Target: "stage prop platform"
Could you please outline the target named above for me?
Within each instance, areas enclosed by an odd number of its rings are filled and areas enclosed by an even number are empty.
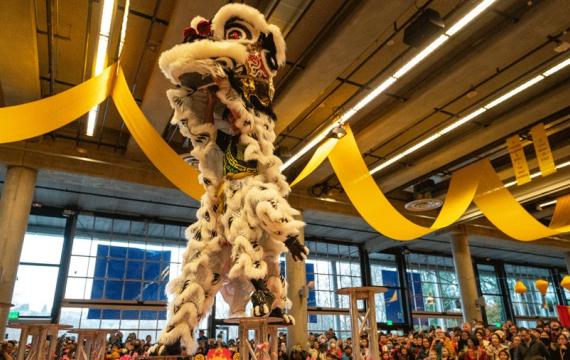
[[[106,351],[106,346],[107,336],[116,330],[108,329],[74,329],[69,331],[68,333],[77,334],[77,339],[76,360],[101,360],[105,359]]]
[[[375,295],[381,293],[385,293],[388,288],[377,286],[371,286],[369,287],[356,287],[344,288],[337,290],[337,294],[342,295],[348,295],[350,298],[350,305],[351,327],[353,348],[353,356],[355,360],[362,360],[360,345],[360,340],[365,331],[368,335],[369,355],[370,359],[380,359],[379,353],[377,327]],[[363,317],[359,310],[357,304],[360,299],[364,302],[364,308],[365,312]]]
[[[258,318],[254,317],[240,317],[238,318],[232,318],[224,320],[224,323],[229,324],[239,325],[239,338],[240,344],[239,346],[240,360],[259,360],[255,353],[255,347],[261,343],[266,342],[270,345],[269,352],[272,360],[276,360],[278,352],[278,328],[285,327],[288,325],[280,324],[283,319],[270,317],[262,317]],[[254,346],[251,346],[248,335],[250,329],[251,330],[255,331]]]
[[[27,344],[27,339],[31,334],[32,338],[31,347],[26,357],[25,355],[25,351],[19,351],[16,360],[51,360],[54,356],[58,340],[58,331],[63,330],[72,329],[71,325],[58,324],[36,323],[11,323],[7,327],[21,330],[19,345]],[[46,344],[49,343],[49,347],[46,352]]]

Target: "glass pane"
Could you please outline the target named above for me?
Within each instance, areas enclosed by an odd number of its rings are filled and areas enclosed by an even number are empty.
[[[61,236],[48,235],[28,232],[25,235],[20,262],[51,264],[60,264],[60,261],[63,243],[63,237]]]
[[[503,323],[506,319],[505,311],[502,297],[494,295],[483,295],[485,302],[485,310],[487,321],[489,325],[493,325],[497,323]]]
[[[18,269],[16,282],[12,301],[15,305],[13,310],[19,311],[21,316],[50,316],[53,304],[59,267],[28,265],[20,265]]]
[[[559,283],[552,280],[549,269],[534,267],[505,264],[505,270],[507,277],[508,289],[516,316],[547,317],[556,317],[556,306],[558,302],[554,287]],[[549,285],[544,297],[535,286],[535,280],[542,279],[549,281]],[[514,288],[517,281],[522,281],[527,288],[527,292],[523,294],[518,294],[514,292]]]

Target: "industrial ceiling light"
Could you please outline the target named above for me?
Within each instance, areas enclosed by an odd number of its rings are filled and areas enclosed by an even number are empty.
[[[347,134],[346,130],[341,126],[336,126],[338,127],[333,128],[331,132],[331,136],[335,138],[339,139],[343,137]]]
[[[353,107],[346,111],[341,117],[325,128],[281,166],[281,172],[285,170],[323,140],[332,129],[349,121],[357,112],[382,93],[406,73],[412,69],[449,39],[466,26],[497,0],[483,0],[475,7],[453,25],[442,35],[437,38],[409,61],[401,67],[391,76],[386,79]]]
[[[101,19],[99,31],[97,38],[97,49],[95,55],[95,61],[93,74],[96,76],[104,70],[106,64],[110,33],[113,16],[113,12],[115,5],[115,0],[103,0],[103,7],[101,13]],[[86,132],[86,136],[94,136],[95,129],[99,108],[98,104],[89,111]]]
[[[425,139],[396,155],[381,163],[370,171],[371,176],[372,175],[389,166],[420,149],[444,135],[472,120],[488,110],[504,102],[527,89],[535,85],[547,77],[552,75],[570,65],[570,58],[568,58],[553,66],[545,71],[508,92],[496,99],[464,116]],[[512,182],[512,185],[506,185],[507,187],[515,184],[517,182]],[[538,172],[535,177],[541,175]],[[534,174],[530,174],[532,179]]]
[[[556,168],[557,170],[570,166],[570,161],[569,161],[556,165]],[[504,186],[508,188],[513,186],[517,184],[516,180],[515,180],[505,184]],[[533,179],[541,175],[541,172],[535,172],[530,175],[531,179]]]

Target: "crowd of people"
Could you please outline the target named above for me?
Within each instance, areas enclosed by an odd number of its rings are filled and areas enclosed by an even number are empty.
[[[568,349],[568,340],[570,336],[570,329],[561,326],[560,322],[553,320],[548,322],[539,320],[533,329],[518,327],[509,320],[499,328],[486,327],[481,323],[464,323],[461,328],[444,329],[431,327],[427,330],[404,334],[394,331],[390,333],[379,332],[378,340],[380,353],[379,359],[372,359],[369,353],[369,344],[367,335],[357,340],[364,359],[369,360],[570,360],[570,353]],[[330,329],[323,334],[310,333],[306,344],[298,344],[292,347],[289,353],[286,348],[286,333],[279,333],[278,360],[345,360],[358,359],[353,353],[353,339],[336,337],[334,330]],[[180,357],[174,357],[180,360],[230,360],[239,359],[239,342],[235,340],[224,342],[221,337],[214,339],[205,336],[204,331],[198,333],[198,350],[193,354],[186,354],[183,348]],[[131,360],[148,358],[152,343],[152,338],[138,339],[135,333],[131,333],[124,340],[122,333],[118,331],[109,336],[106,356],[107,360]],[[68,360],[76,358],[77,345],[73,337],[63,337],[58,340],[58,349],[55,355],[56,359]],[[11,340],[2,342],[0,350],[0,360],[15,360],[20,349],[17,342]],[[253,351],[259,351],[262,359],[264,354],[269,358],[269,349],[261,344],[256,347],[252,345]],[[29,344],[24,350],[29,349]]]

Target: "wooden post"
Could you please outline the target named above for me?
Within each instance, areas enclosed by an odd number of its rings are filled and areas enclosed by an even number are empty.
[[[338,289],[337,294],[350,296],[350,311],[352,330],[353,356],[355,360],[359,360],[363,359],[360,347],[360,340],[365,330],[368,335],[368,357],[371,359],[379,359],[378,333],[376,315],[375,294],[387,292],[387,288],[376,286],[371,286],[367,287],[358,287]],[[362,317],[357,304],[358,300],[364,300],[366,312],[364,316]]]
[[[59,330],[72,329],[71,325],[54,324],[44,323],[30,323],[22,322],[20,323],[13,323],[8,326],[11,328],[16,328],[21,330],[20,341],[20,349],[25,350],[28,336],[31,335],[32,339],[31,347],[27,357],[24,356],[25,351],[19,351],[18,353],[17,360],[52,360],[54,355],[58,337],[57,335]],[[50,334],[50,346],[46,349],[47,334]]]
[[[255,351],[256,346],[264,342],[269,342],[269,337],[270,331],[278,332],[276,330],[269,330],[268,325],[278,323],[282,320],[278,318],[260,317],[261,318],[250,317],[242,317],[240,318],[233,318],[223,321],[228,324],[235,324],[239,325],[239,333],[240,345],[239,350],[240,356],[240,360],[257,360],[255,355],[250,352]],[[255,343],[253,347],[250,347],[248,336],[249,330],[255,330]],[[277,354],[278,349],[271,346],[269,352],[271,355],[274,350]]]

